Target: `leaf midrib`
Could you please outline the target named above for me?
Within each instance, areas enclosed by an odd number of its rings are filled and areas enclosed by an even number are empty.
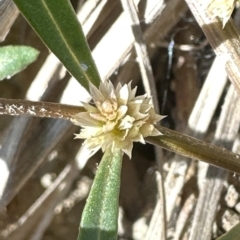
[[[65,37],[62,33],[61,29],[58,24],[55,20],[55,19],[50,10],[45,0],[40,0],[43,6],[46,10],[46,11],[48,14],[50,18],[56,27],[57,30],[60,36],[65,44],[66,48],[68,49],[70,54],[73,58],[75,62],[82,70],[82,74],[84,75],[87,80],[88,78],[88,77],[84,70],[81,67],[81,66],[76,55],[74,53],[68,43]]]

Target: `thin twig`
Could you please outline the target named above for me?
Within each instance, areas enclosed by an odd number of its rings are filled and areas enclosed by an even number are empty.
[[[67,105],[57,103],[43,102],[36,102],[24,100],[0,98],[0,115],[4,115],[19,116],[21,115],[38,117],[45,118],[54,118],[69,119],[74,115],[80,112],[84,111],[82,107],[77,106]]]

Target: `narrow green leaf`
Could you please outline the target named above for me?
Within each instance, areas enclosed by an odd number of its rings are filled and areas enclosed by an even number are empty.
[[[104,239],[113,240],[117,239],[117,228],[118,212],[118,208],[120,185],[120,181],[122,161],[122,154],[120,150],[113,153],[110,151],[106,151],[101,161],[96,175],[86,204],[82,215],[82,219],[80,225],[80,230],[78,240],[93,240],[97,239],[99,240]]]
[[[218,240],[239,240],[240,238],[240,223],[238,223],[238,224],[233,227],[233,228],[223,235],[220,237],[216,239]]]
[[[26,68],[27,66],[36,60],[39,54],[39,51],[31,47],[27,46],[3,46],[5,47],[0,47],[0,80],[2,80],[5,78],[10,78],[10,77]]]
[[[84,35],[80,24],[72,7],[69,1],[70,0],[15,0],[14,1],[22,13],[47,46],[60,60],[72,75],[88,90],[88,83],[89,81],[98,86],[100,82],[100,78]]]

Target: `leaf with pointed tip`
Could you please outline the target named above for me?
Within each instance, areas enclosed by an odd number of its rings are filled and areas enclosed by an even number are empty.
[[[4,47],[0,47],[0,80],[2,80],[6,78],[8,79],[17,73],[23,70],[30,64],[36,60],[39,54],[39,51],[31,47],[27,46],[2,46]]]
[[[88,90],[89,88],[88,83],[89,81],[98,86],[100,82],[100,78],[88,45],[79,22],[69,0],[13,0],[21,12],[49,49],[56,55],[71,74]]]
[[[113,153],[109,150],[105,152],[99,166],[86,204],[82,215],[82,219],[80,225],[80,230],[78,240],[100,239],[104,239],[113,240],[117,239],[118,206],[120,186],[120,181],[122,161],[122,154],[121,149]]]

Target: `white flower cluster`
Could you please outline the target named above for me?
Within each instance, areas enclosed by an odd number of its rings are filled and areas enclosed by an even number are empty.
[[[87,112],[82,112],[72,116],[72,121],[73,123],[82,127],[80,134],[76,134],[76,138],[85,139],[84,144],[91,150],[95,151],[101,148],[103,152],[110,148],[114,151],[119,148],[131,158],[131,154],[133,146],[133,142],[138,142],[145,143],[144,138],[148,136],[156,136],[161,134],[155,127],[156,123],[165,117],[157,114],[156,114],[152,104],[152,98],[145,95],[135,97],[137,88],[131,89],[131,83],[122,85],[118,83],[116,90],[110,81],[106,81],[100,84],[99,89],[90,83],[90,91],[94,104],[82,103]]]

